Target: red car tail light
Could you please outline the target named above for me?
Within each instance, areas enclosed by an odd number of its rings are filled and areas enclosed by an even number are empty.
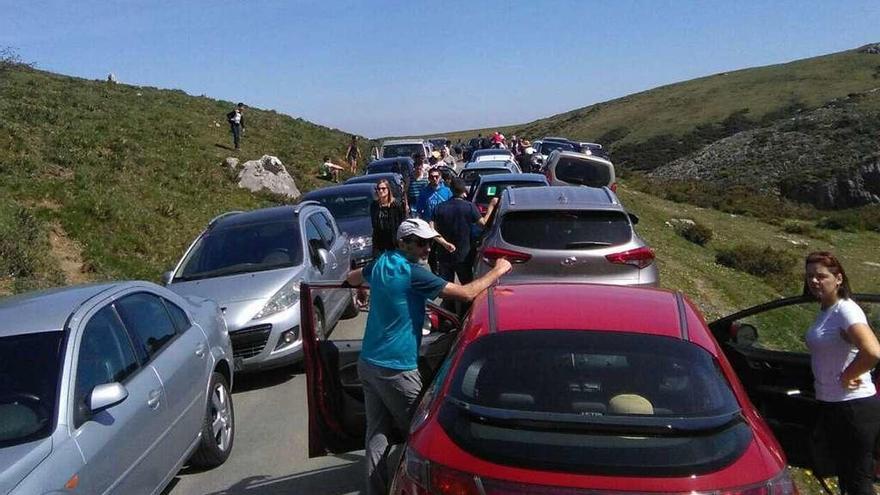
[[[531,259],[532,256],[529,254],[502,248],[496,247],[488,247],[483,252],[482,256],[484,261],[488,264],[493,261],[503,257],[512,263],[523,263]]]
[[[614,183],[612,183],[610,187],[611,191],[616,193],[618,185],[615,181]]]
[[[787,469],[784,469],[780,474],[768,481],[731,489],[721,490],[717,492],[720,495],[798,495],[798,491],[791,478]]]
[[[431,462],[418,456],[413,450],[408,448],[404,454],[403,469],[399,471],[393,482],[390,493],[397,495],[483,495],[477,484],[479,479],[475,475],[455,470],[436,463]]]
[[[655,254],[652,248],[646,246],[622,252],[606,255],[606,259],[610,262],[616,264],[626,264],[638,267],[640,270],[650,265],[655,260]]]

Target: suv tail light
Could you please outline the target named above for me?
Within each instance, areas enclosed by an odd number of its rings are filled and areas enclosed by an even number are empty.
[[[532,255],[525,253],[497,247],[487,247],[483,252],[482,256],[484,261],[488,264],[493,261],[503,257],[512,263],[523,263],[531,259]]]
[[[646,246],[622,252],[606,255],[606,259],[610,262],[616,264],[626,264],[638,267],[639,269],[643,269],[653,263],[655,256],[654,250],[649,247]]]
[[[411,449],[407,448],[401,466],[394,479],[390,491],[391,495],[627,495],[626,491],[560,487],[512,482],[481,477],[477,475],[460,471],[423,459]],[[769,480],[745,486],[719,490],[679,492],[652,492],[652,495],[798,495],[797,489],[789,475],[786,468],[780,474]]]
[[[618,185],[616,182],[614,182],[610,185],[610,189],[611,191],[616,193]]]

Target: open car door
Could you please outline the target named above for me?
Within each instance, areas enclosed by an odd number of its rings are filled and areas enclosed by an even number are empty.
[[[316,335],[314,308],[312,304],[301,304],[301,330],[307,386],[307,395],[309,415],[309,458],[332,454],[364,449],[365,427],[364,395],[357,370],[357,363],[360,356],[366,319],[362,316],[352,322],[360,327],[356,337],[343,340],[332,338],[320,338]],[[456,316],[432,303],[428,303],[426,326],[430,333],[422,337],[419,360],[423,389],[428,387],[459,333],[460,323]],[[352,290],[347,284],[329,283],[301,283],[301,301],[313,301],[316,291],[335,290]]]
[[[824,439],[814,431],[820,407],[815,397],[809,354],[804,339],[805,333],[812,324],[819,310],[817,300],[807,295],[769,302],[720,319],[709,324],[710,328],[739,377],[753,403],[770,426],[782,446],[791,465],[812,469],[820,478],[834,473],[834,463]],[[876,331],[880,326],[880,295],[858,294],[852,297],[866,313],[870,326]]]

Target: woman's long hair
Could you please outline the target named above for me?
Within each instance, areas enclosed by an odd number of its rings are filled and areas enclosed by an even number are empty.
[[[849,283],[848,278],[842,265],[836,257],[832,253],[825,251],[817,251],[808,254],[805,260],[805,266],[812,264],[817,263],[827,268],[835,276],[840,275],[842,279],[842,283],[838,288],[837,293],[838,297],[844,299],[849,299],[852,293]],[[803,295],[812,295],[809,289],[807,280],[805,276],[803,290]]]
[[[388,194],[388,205],[392,204],[395,199],[392,188],[389,181],[386,179],[380,179],[376,184],[376,188],[384,183],[387,188]],[[383,204],[377,190],[377,200],[380,206]]]

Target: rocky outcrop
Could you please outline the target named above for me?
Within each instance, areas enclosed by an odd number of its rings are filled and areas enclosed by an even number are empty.
[[[230,171],[234,171],[237,167],[239,163],[239,159],[232,157],[227,157],[224,161],[223,166],[229,170]]]
[[[820,208],[830,209],[856,207],[874,203],[880,203],[880,159],[874,158],[868,163],[851,172],[841,173],[832,178],[823,181],[801,182],[784,182],[780,187],[780,192],[783,196],[796,201],[813,204]]]
[[[244,163],[238,175],[238,185],[253,192],[266,191],[293,199],[298,198],[301,194],[292,178],[281,161],[275,156],[265,155],[258,160],[251,160]]]
[[[822,107],[777,121],[765,127],[744,131],[714,142],[687,156],[673,161],[652,171],[649,175],[662,180],[677,181],[703,181],[721,188],[739,187],[765,194],[777,195],[825,209],[847,208],[880,202],[880,143],[876,140],[880,132],[880,114],[873,110],[880,102],[880,92],[873,90],[835,100]]]
[[[880,54],[880,43],[874,43],[865,45],[857,49],[858,53]]]

